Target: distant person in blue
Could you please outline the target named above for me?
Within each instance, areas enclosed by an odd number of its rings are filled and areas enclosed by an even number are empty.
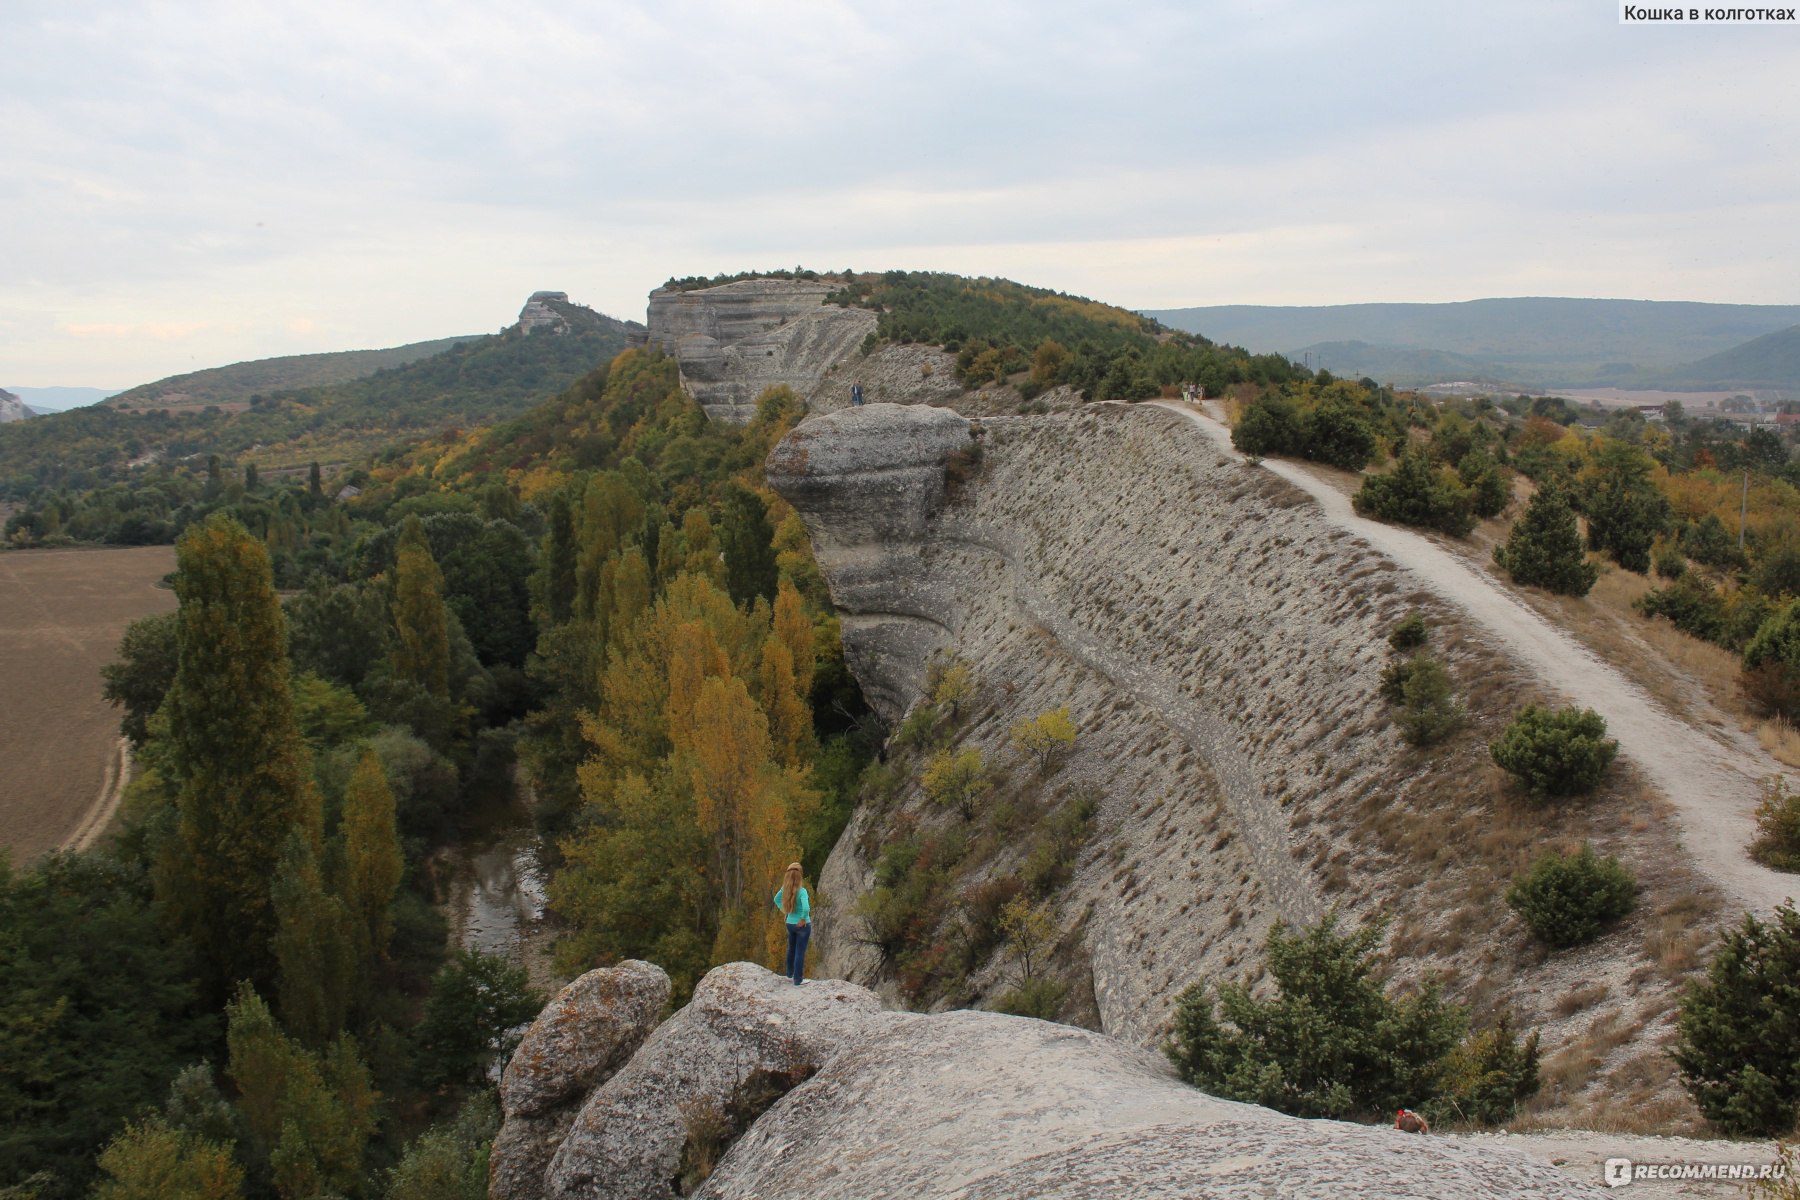
[[[854,382],[851,391],[851,400],[853,406],[862,406],[864,402],[864,397],[863,388],[860,382]]]

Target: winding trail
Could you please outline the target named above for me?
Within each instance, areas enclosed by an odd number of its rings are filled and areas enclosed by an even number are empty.
[[[1416,532],[1357,516],[1346,496],[1295,464],[1269,459],[1262,466],[1312,497],[1329,523],[1355,535],[1416,577],[1421,586],[1462,610],[1500,640],[1541,679],[1571,702],[1600,712],[1622,751],[1649,774],[1673,805],[1683,844],[1704,874],[1730,898],[1750,911],[1765,913],[1800,895],[1800,877],[1776,872],[1753,861],[1744,851],[1755,835],[1754,814],[1761,779],[1778,770],[1746,740],[1725,732],[1716,736],[1673,717],[1624,675],[1512,596],[1490,578]],[[1154,403],[1191,421],[1220,451],[1241,461],[1224,423],[1172,401]]]
[[[79,825],[61,844],[61,849],[74,852],[84,852],[92,848],[111,823],[120,806],[125,789],[131,780],[132,763],[129,741],[121,736],[117,742],[109,759],[101,789]]]

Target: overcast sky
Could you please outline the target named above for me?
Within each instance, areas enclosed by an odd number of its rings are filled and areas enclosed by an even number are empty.
[[[612,315],[642,319],[646,293],[670,276],[777,267],[928,268],[1008,277],[1137,308],[1230,303],[1305,304],[1550,295],[1800,303],[1800,27],[1620,27],[1616,0],[1312,3],[1188,0],[1176,4],[967,0],[416,3],[0,2],[0,384],[127,386],[181,371],[267,355],[381,346],[501,328],[533,289],[556,289]]]

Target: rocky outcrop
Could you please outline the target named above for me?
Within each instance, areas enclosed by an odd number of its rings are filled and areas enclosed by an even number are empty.
[[[19,397],[0,388],[0,423],[21,420],[34,415],[33,411],[26,407]]]
[[[1081,736],[1069,763],[1040,793],[1097,798],[1093,831],[1055,905],[1068,950],[1091,968],[1093,1008],[1103,1031],[1139,1045],[1156,1044],[1175,998],[1189,981],[1258,975],[1266,932],[1275,919],[1306,925],[1335,906],[1353,922],[1388,916],[1397,973],[1445,972],[1455,996],[1510,1008],[1524,1025],[1542,1027],[1547,1054],[1603,1018],[1557,1000],[1591,977],[1634,980],[1626,1005],[1647,1025],[1668,1019],[1672,981],[1642,966],[1657,907],[1696,886],[1668,829],[1632,819],[1645,802],[1635,787],[1556,815],[1553,835],[1506,805],[1492,778],[1484,744],[1522,703],[1544,694],[1487,636],[1365,544],[1323,520],[1307,498],[1269,472],[1228,459],[1178,415],[1161,408],[1093,405],[1071,414],[980,421],[982,457],[950,503],[928,467],[948,458],[968,421],[942,410],[872,405],[807,419],[771,454],[768,478],[804,518],[841,619],[846,660],[879,710],[892,719],[918,700],[930,655],[941,647],[962,655],[981,688],[955,736],[1022,781],[1031,775],[1007,741],[1013,722],[1067,705]],[[1657,895],[1643,897],[1644,925],[1593,948],[1577,969],[1542,956],[1497,893],[1546,835],[1582,839],[1623,858]],[[884,987],[891,983],[854,904],[873,887],[875,859],[902,827],[930,829],[956,822],[917,791],[910,767],[896,801],[859,808],[821,873],[814,945],[821,972]],[[1432,651],[1447,663],[1470,709],[1469,727],[1453,743],[1422,754],[1404,741],[1379,696],[1391,625],[1415,608],[1432,622]],[[1025,838],[1015,837],[957,878],[958,889],[1025,870]],[[939,1003],[996,997],[1005,984],[991,963],[958,983]]]
[[[543,1194],[546,1169],[587,1096],[623,1066],[654,1029],[669,1000],[670,982],[660,967],[631,959],[615,967],[590,971],[565,987],[537,1017],[508,1063],[499,1089],[506,1122],[494,1144],[490,1165],[493,1200],[523,1200]]]
[[[810,980],[801,988],[754,965],[739,963],[717,968],[701,982],[691,1003],[657,1029],[623,1068],[595,1089],[557,1152],[541,1192],[511,1191],[509,1197],[657,1200],[674,1196],[684,1148],[706,1118],[760,1072],[798,1081],[757,1115],[695,1194],[720,1200],[791,1197],[825,1200],[959,1196],[998,1200],[1130,1200],[1153,1195],[1193,1197],[1370,1195],[1388,1197],[1572,1197],[1595,1194],[1556,1169],[1500,1147],[1473,1147],[1337,1122],[1305,1121],[1207,1096],[1176,1081],[1160,1057],[1097,1034],[1039,1021],[972,1011],[929,1016],[882,1011],[867,990],[837,981]]]
[[[557,291],[539,291],[532,294],[521,309],[517,325],[527,335],[542,332],[553,334],[566,334],[569,329],[568,318],[558,309],[569,305],[568,293]]]
[[[946,408],[868,404],[808,419],[775,449],[766,466],[771,484],[802,511],[817,515],[810,524],[819,561],[833,563],[834,587],[848,597],[872,585],[870,570],[879,573],[878,590],[905,589],[909,581],[887,576],[883,557],[866,552],[872,547],[916,545],[927,536],[927,525],[945,503],[945,462],[972,449],[971,422]],[[906,600],[894,595],[893,602],[867,608],[847,602],[842,628],[846,658],[871,704],[892,721],[916,698],[927,660],[945,641],[946,630],[923,599]]]
[[[695,290],[664,289],[651,293],[648,306],[648,340],[677,358],[685,386],[713,419],[741,425],[754,417],[756,397],[769,387],[785,384],[810,403],[830,369],[851,355],[875,329],[877,315],[870,311],[822,304],[832,285],[818,281],[758,279]]]

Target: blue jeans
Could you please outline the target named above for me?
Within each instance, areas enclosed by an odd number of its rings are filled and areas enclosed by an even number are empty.
[[[788,941],[786,975],[797,985],[803,981],[805,956],[810,936],[810,923],[803,925],[790,922],[787,926]]]

